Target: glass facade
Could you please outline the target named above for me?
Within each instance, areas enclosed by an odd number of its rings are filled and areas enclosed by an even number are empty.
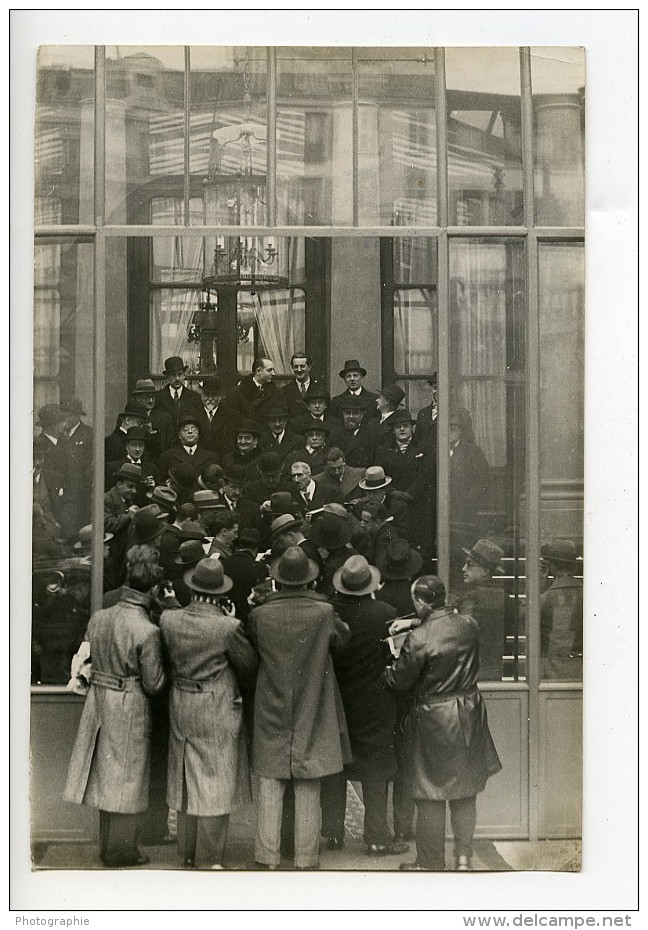
[[[572,578],[582,579],[583,447],[584,58],[578,48],[551,57],[542,49],[130,47],[42,48],[39,57],[35,163],[34,410],[78,400],[93,438],[82,483],[49,502],[55,513],[45,560],[34,551],[33,683],[66,684],[65,663],[76,633],[56,638],[59,597],[79,620],[98,605],[109,582],[101,527],[80,545],[79,532],[100,514],[105,488],[91,485],[108,460],[103,438],[114,432],[139,379],[162,385],[165,358],[179,355],[187,366],[187,386],[199,389],[202,376],[218,372],[230,393],[260,355],[272,359],[279,381],[289,380],[292,353],[304,351],[333,395],[344,389],[338,373],[348,358],[360,358],[370,391],[396,381],[432,450],[432,503],[421,546],[459,603],[469,595],[464,566],[481,539],[499,551],[485,583],[481,682],[514,691],[579,680],[582,663],[582,595],[580,636],[574,607],[550,610],[556,544],[575,546]],[[69,565],[69,558],[84,562],[83,586]],[[62,448],[69,451],[71,418],[62,427]]]

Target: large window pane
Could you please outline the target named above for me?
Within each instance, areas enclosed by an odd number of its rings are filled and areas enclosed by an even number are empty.
[[[584,378],[584,250],[582,245],[546,243],[540,245],[539,268],[541,363],[540,428],[543,439],[540,450],[541,496],[541,527],[543,562],[543,592],[541,600],[541,648],[543,677],[554,679],[582,679],[582,635],[583,460]]]
[[[44,46],[39,49],[36,98],[35,141],[35,210],[34,221],[36,225],[56,225],[94,222],[94,204],[92,192],[94,180],[94,49],[90,46]]]
[[[266,50],[262,47],[192,47],[190,51],[191,77],[190,166],[193,192],[202,192],[203,204],[202,216],[192,211],[191,222],[213,225],[263,225],[267,217],[266,172],[267,148],[266,115]]]
[[[435,83],[433,50],[424,48],[372,49],[358,49],[359,141],[358,163],[359,187],[359,219],[361,225],[436,225],[436,164]]]
[[[112,223],[149,223],[149,203],[152,189],[165,190],[170,186],[182,193],[184,164],[184,51],[182,47],[130,46],[106,46],[106,219]]]
[[[525,569],[522,524],[525,504],[524,483],[526,428],[525,393],[525,270],[524,245],[519,242],[451,240],[450,255],[450,523],[450,587],[458,607],[474,615],[480,626],[481,678],[498,680],[524,677],[524,665],[518,661],[525,653],[522,624]],[[472,562],[476,568],[467,573],[464,566]],[[493,555],[491,559],[478,557],[480,552]]]
[[[277,58],[277,219],[280,224],[325,225],[336,224],[352,224],[352,77],[351,50],[336,48],[296,49],[278,49]]]
[[[523,221],[521,146],[520,66],[518,48],[448,48],[446,52],[449,208],[450,225],[521,225]]]
[[[554,47],[531,49],[531,66],[534,114],[535,189],[536,207],[536,224],[548,226],[584,226],[584,163],[585,69],[584,48]]]
[[[71,659],[83,637],[90,612],[90,550],[77,545],[81,528],[90,523],[91,508],[93,447],[91,417],[94,380],[92,367],[94,322],[93,245],[63,241],[57,245],[36,243],[34,277],[34,435],[32,536],[33,554],[32,683],[67,684]]]

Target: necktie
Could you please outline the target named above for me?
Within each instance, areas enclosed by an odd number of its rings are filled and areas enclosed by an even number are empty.
[[[174,388],[173,394],[173,398],[174,402],[178,402],[180,395],[180,394],[179,390],[175,389]]]
[[[306,393],[305,385],[302,383],[299,384],[299,389],[300,393],[302,396]]]
[[[210,423],[213,419],[214,413],[214,411],[215,410],[212,409],[208,410],[208,416]]]

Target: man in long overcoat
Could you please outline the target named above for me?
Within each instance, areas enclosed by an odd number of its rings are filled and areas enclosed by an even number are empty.
[[[249,635],[260,657],[255,700],[255,724],[253,744],[253,770],[259,777],[258,811],[255,857],[259,867],[274,869],[280,864],[280,843],[283,796],[289,782],[293,782],[295,797],[295,866],[299,869],[318,868],[320,825],[320,778],[341,771],[349,756],[344,752],[343,735],[346,729],[332,664],[331,650],[343,646],[349,638],[349,630],[326,600],[308,589],[319,573],[317,567],[299,547],[289,547],[283,555],[271,565],[271,574],[281,589],[252,611],[249,618]]]

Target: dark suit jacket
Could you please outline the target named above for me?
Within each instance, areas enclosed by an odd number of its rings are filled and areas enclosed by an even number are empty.
[[[247,601],[253,587],[264,581],[267,576],[266,566],[256,560],[253,554],[247,550],[237,550],[230,556],[226,556],[221,559],[225,574],[231,578],[234,584],[229,595],[235,606],[235,614],[236,618],[245,622],[251,609]]]
[[[371,418],[378,415],[375,405],[378,395],[362,387],[360,392],[362,397],[365,401],[369,401],[365,418]],[[330,408],[331,412],[340,417],[342,417],[341,409],[340,405],[342,401],[347,399],[351,392],[347,389],[341,393],[332,397]]]
[[[159,481],[166,481],[169,474],[170,469],[181,463],[192,465],[198,476],[206,466],[216,463],[216,455],[204,447],[200,440],[193,455],[188,455],[184,448],[179,442],[161,455],[159,462]]]
[[[162,410],[170,415],[173,425],[174,434],[177,438],[178,421],[185,415],[200,416],[204,409],[201,397],[198,393],[186,387],[183,387],[178,403],[173,400],[169,386],[167,384],[165,387],[155,392],[155,408]]]
[[[236,449],[232,452],[224,455],[221,464],[225,469],[232,464],[241,465],[246,469],[247,480],[254,480],[258,478],[259,474],[256,465],[257,460],[262,450],[258,445],[250,454],[244,456]]]
[[[353,490],[357,488],[359,482],[364,476],[364,468],[352,468],[347,465],[341,482],[330,479],[325,473],[314,478],[316,488],[313,499],[313,509],[321,507],[326,503],[342,503]]]
[[[323,420],[329,431],[327,445],[332,446],[338,446],[344,435],[344,428],[340,418],[326,410],[323,416]],[[304,436],[303,429],[310,423],[317,424],[321,424],[321,420],[307,412],[299,415],[290,425],[293,430]]]
[[[272,451],[278,453],[285,461],[285,457],[302,447],[303,441],[303,437],[286,429],[281,444],[276,441],[270,430],[265,429],[262,434],[259,443],[265,451]]]
[[[93,459],[93,431],[91,427],[81,421],[71,437],[67,437],[59,442],[60,450],[65,459],[65,492],[68,508],[68,516],[71,523],[71,529],[77,533],[80,527],[91,523],[91,495],[93,475],[92,463]]]
[[[360,427],[356,435],[349,431],[345,431],[344,436],[341,442],[341,447],[344,451],[347,464],[355,468],[365,469],[375,464],[374,460],[375,450],[375,437],[373,431],[365,421]]]
[[[207,449],[215,453],[220,461],[223,456],[234,451],[236,438],[236,430],[239,419],[235,411],[222,400],[210,422],[204,407],[202,407],[202,418],[200,422],[200,443]]]
[[[404,453],[400,452],[394,440],[390,443],[379,447],[376,452],[376,464],[382,466],[387,474],[392,478],[392,489],[405,491],[409,492],[427,465],[427,460],[434,450],[428,445],[420,442],[414,437]]]
[[[430,443],[432,445],[436,446],[437,438],[437,419],[433,419],[432,414],[432,406],[428,405],[420,409],[417,418],[415,429],[415,435],[418,441]]]
[[[161,453],[171,446],[177,439],[177,431],[173,417],[168,411],[161,407],[154,407],[150,412],[148,420],[151,428],[150,439],[148,443],[148,449],[149,453],[153,458],[157,459]]]
[[[296,379],[294,379],[279,389],[279,399],[285,403],[288,408],[291,418],[298,417],[308,412],[297,385]]]
[[[325,459],[327,448],[325,447],[311,454],[305,447],[301,446],[294,451],[288,454],[284,459],[284,474],[289,477],[292,464],[296,462],[304,462],[310,466],[312,476],[319,475],[325,470]]]
[[[267,385],[258,388],[253,380],[253,375],[251,374],[242,379],[238,385],[227,397],[227,403],[234,411],[239,419],[250,418],[259,421],[263,421],[264,412],[269,401],[276,398],[278,390],[277,386],[272,381]]]

